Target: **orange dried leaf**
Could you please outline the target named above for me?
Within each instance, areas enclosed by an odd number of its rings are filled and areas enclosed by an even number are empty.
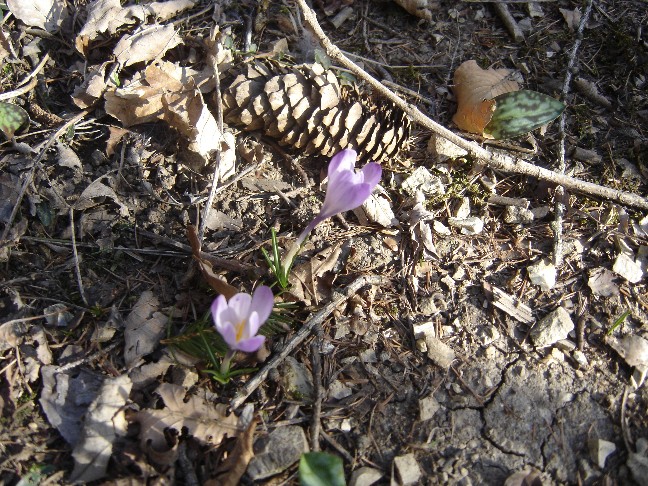
[[[202,274],[208,284],[216,292],[223,295],[228,299],[238,293],[238,289],[230,285],[221,277],[214,272],[213,269],[212,263],[205,258],[201,250],[201,246],[195,226],[189,225],[187,228],[187,237],[192,249],[193,257],[198,264]]]
[[[469,60],[460,65],[454,73],[454,91],[458,104],[457,111],[453,117],[453,122],[462,130],[474,133],[483,134],[484,129],[491,119],[496,103],[493,98],[502,94],[519,90],[518,83],[508,78],[513,71],[506,69],[481,69],[475,60]]]

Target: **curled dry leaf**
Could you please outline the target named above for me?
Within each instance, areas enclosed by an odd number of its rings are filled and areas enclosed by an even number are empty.
[[[85,423],[79,440],[72,453],[75,463],[71,478],[71,482],[81,482],[85,483],[99,479],[105,476],[114,443],[118,437],[126,435],[127,423],[124,414],[124,406],[128,399],[132,385],[130,378],[126,374],[117,377],[106,379],[102,385],[99,394],[90,405],[85,416]]]
[[[165,433],[165,429],[172,429],[181,434],[184,428],[200,442],[204,444],[213,445],[219,445],[225,437],[236,437],[239,433],[237,417],[233,414],[227,414],[227,406],[223,404],[212,404],[197,396],[185,397],[186,391],[182,386],[166,383],[162,383],[155,392],[160,395],[165,405],[164,409],[145,409],[137,413],[134,420],[140,424],[140,440],[142,448],[147,451],[157,453],[157,458],[164,454],[166,460],[175,460],[175,450],[168,447]]]
[[[230,285],[223,278],[214,272],[212,263],[208,259],[204,258],[201,249],[201,244],[198,238],[196,227],[190,224],[187,228],[187,237],[191,247],[194,260],[197,262],[203,276],[205,280],[212,289],[218,293],[224,295],[228,300],[240,291],[237,288]]]
[[[12,13],[20,20],[29,26],[41,28],[49,32],[56,32],[60,27],[67,13],[66,5],[64,0],[7,0],[7,6]]]
[[[124,353],[124,359],[128,367],[132,366],[142,357],[152,352],[157,346],[160,340],[164,335],[168,318],[158,310],[161,304],[151,291],[144,291],[127,317],[125,321],[124,340],[125,340]]]
[[[224,148],[216,120],[207,107],[193,77],[176,65],[166,62],[160,62],[149,66],[129,83],[122,88],[106,91],[105,96],[105,112],[120,120],[126,127],[158,120],[163,120],[183,135],[189,142],[188,149],[205,164],[211,151]]]
[[[122,37],[114,49],[114,54],[118,63],[124,67],[140,62],[151,61],[157,58],[161,58],[168,50],[183,42],[172,25],[164,25],[155,24],[133,34]]]
[[[507,69],[494,69],[490,68],[485,70],[479,67],[476,61],[470,60],[461,64],[454,73],[454,91],[458,104],[457,111],[453,118],[453,122],[461,129],[469,132],[482,134],[486,126],[491,120],[496,104],[494,98],[502,94],[519,90],[519,86],[517,82],[508,78],[514,71]]]
[[[394,0],[398,4],[411,14],[424,19],[429,20],[433,20],[433,11],[439,9],[440,5],[439,1],[435,0]]]
[[[151,16],[163,21],[171,18],[179,12],[194,6],[196,2],[192,0],[173,0],[165,2],[156,2],[122,7],[120,0],[95,0],[88,5],[88,16],[86,22],[75,41],[77,50],[86,55],[89,43],[101,33],[109,35],[116,33],[118,29],[126,25],[144,21],[147,17]]]

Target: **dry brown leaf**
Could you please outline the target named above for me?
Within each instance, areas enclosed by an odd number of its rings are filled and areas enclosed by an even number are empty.
[[[454,73],[454,91],[458,106],[457,111],[453,118],[453,122],[461,129],[468,132],[482,134],[484,129],[491,119],[495,106],[494,98],[502,94],[519,90],[518,83],[508,78],[513,71],[508,69],[494,69],[490,68],[485,70],[479,67],[476,61],[470,60],[461,64]]]
[[[187,228],[187,237],[192,248],[193,257],[198,264],[202,274],[208,284],[216,292],[223,295],[228,299],[239,292],[238,289],[230,285],[220,276],[213,271],[213,267],[211,262],[201,256],[201,246],[195,226],[189,225]]]
[[[217,471],[218,478],[206,481],[204,486],[235,486],[239,484],[241,479],[247,468],[250,461],[254,456],[253,446],[254,442],[254,433],[258,420],[255,416],[251,421],[249,425],[243,434],[239,436],[233,450],[227,458],[219,467]]]
[[[106,91],[105,96],[105,106],[106,112],[118,119],[127,127],[162,119],[188,139],[188,148],[191,153],[196,155],[202,163],[206,163],[212,151],[219,149],[222,151],[220,177],[224,178],[233,171],[235,157],[233,137],[221,137],[216,120],[207,107],[191,73],[174,64],[165,61],[148,66],[145,71],[140,73],[128,84],[122,88]]]
[[[109,63],[105,62],[100,65],[92,67],[86,74],[81,85],[76,87],[72,95],[72,100],[79,108],[84,109],[94,105],[103,95],[107,88],[106,77],[106,69]]]
[[[227,414],[227,405],[210,403],[195,395],[185,399],[186,390],[181,386],[168,383],[162,383],[155,392],[160,395],[165,405],[164,409],[144,409],[137,413],[134,420],[140,423],[140,442],[143,450],[163,453],[169,450],[169,455],[175,456],[174,450],[168,446],[165,434],[165,429],[174,429],[179,435],[185,427],[187,432],[192,435],[201,443],[218,446],[225,437],[236,437],[239,433],[237,426],[237,417],[233,414]]]
[[[159,301],[151,291],[144,291],[125,320],[124,341],[125,339],[124,354],[124,359],[128,367],[133,365],[142,357],[150,353],[156,348],[166,329],[167,317],[158,310],[160,306]]]
[[[103,382],[99,394],[90,405],[85,416],[85,423],[79,440],[72,453],[75,463],[71,478],[71,482],[80,482],[85,483],[99,479],[105,476],[108,462],[112,454],[113,445],[119,436],[126,436],[127,424],[124,414],[124,406],[128,400],[132,384],[130,379],[126,374],[113,378],[108,378]]]
[[[433,11],[439,9],[440,5],[439,1],[435,0],[394,0],[398,4],[411,14],[424,19],[429,20],[433,20]]]
[[[29,26],[41,28],[49,32],[56,32],[60,27],[67,13],[66,5],[64,0],[7,0],[7,6],[14,16]]]
[[[113,52],[120,66],[125,67],[140,62],[151,61],[155,59],[160,58],[170,49],[182,43],[182,40],[175,30],[173,25],[164,25],[154,24],[131,35],[126,35],[120,39]]]
[[[310,305],[313,301],[317,303],[326,298],[330,292],[330,285],[325,278],[325,274],[334,269],[338,262],[342,249],[342,242],[336,245],[329,247],[312,257],[309,261],[294,268],[290,275],[290,279],[291,288],[290,293],[296,297],[299,301],[303,301],[306,305]]]
[[[121,216],[125,217],[129,215],[128,207],[123,203],[112,188],[101,182],[102,177],[92,182],[82,193],[74,206],[75,209],[81,211],[97,205],[100,201],[95,201],[96,198],[107,198],[111,199],[119,206]]]
[[[156,2],[122,7],[119,0],[95,0],[88,5],[88,16],[85,24],[76,39],[75,44],[79,52],[87,54],[88,43],[102,33],[109,35],[116,33],[118,29],[125,25],[143,21],[149,16],[153,16],[160,20],[166,20],[171,18],[181,11],[192,7],[197,3],[193,0],[173,0],[165,2]]]
[[[560,8],[560,11],[567,24],[569,30],[572,32],[577,29],[580,23],[581,18],[582,14],[579,8],[571,10]]]

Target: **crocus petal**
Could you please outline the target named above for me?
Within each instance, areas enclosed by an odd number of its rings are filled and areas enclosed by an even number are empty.
[[[250,312],[250,307],[252,298],[249,294],[245,293],[237,293],[229,299],[228,304],[229,309],[236,314],[236,322],[242,321],[246,319]]]
[[[236,337],[236,330],[234,326],[231,322],[227,322],[222,324],[216,324],[216,329],[221,335],[223,339],[230,349],[237,349],[238,343]]]
[[[373,187],[365,183],[356,183],[357,174],[347,173],[340,177],[336,186],[329,185],[324,203],[317,218],[322,220],[330,217],[338,213],[354,209],[362,204],[370,196]]]
[[[212,303],[211,308],[211,312],[214,323],[217,324],[221,321],[220,317],[223,311],[227,309],[227,301],[225,297],[220,294]]]
[[[366,164],[362,169],[361,174],[363,175],[364,183],[370,184],[372,191],[379,182],[381,177],[382,171],[380,164],[373,162]]]
[[[259,286],[252,295],[252,300],[250,308],[251,314],[255,312],[257,313],[258,317],[259,326],[268,319],[272,311],[274,304],[274,296],[272,290],[266,286]],[[258,328],[252,331],[252,334],[256,334]]]
[[[235,349],[245,352],[249,353],[257,351],[263,344],[265,340],[265,336],[255,336],[253,337],[239,341]]]
[[[344,149],[333,157],[330,162],[328,168],[328,173],[329,185],[332,179],[334,181],[341,172],[352,171],[354,170],[357,154],[355,150],[351,149]]]

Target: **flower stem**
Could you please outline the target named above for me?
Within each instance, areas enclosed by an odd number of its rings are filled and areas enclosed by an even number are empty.
[[[236,351],[229,349],[228,350],[221,363],[220,371],[222,376],[226,378],[230,375],[229,374],[231,363]]]

